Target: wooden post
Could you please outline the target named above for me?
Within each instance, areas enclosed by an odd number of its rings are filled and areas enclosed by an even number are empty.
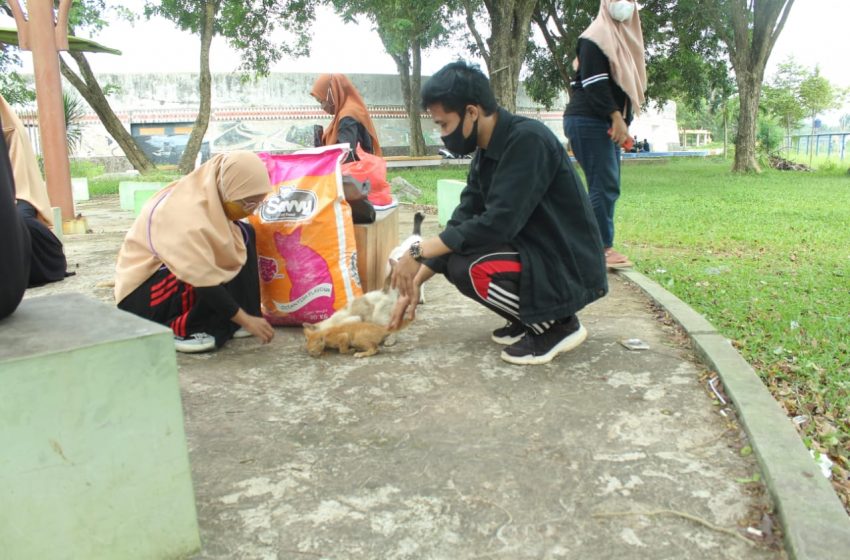
[[[59,60],[59,49],[67,49],[67,18],[71,0],[61,0],[59,11],[59,23],[55,23],[52,0],[28,0],[26,17],[21,9],[18,0],[9,0],[9,5],[15,17],[21,49],[32,51],[36,90],[37,108],[47,190],[51,205],[61,209],[63,221],[75,218],[71,185]]]

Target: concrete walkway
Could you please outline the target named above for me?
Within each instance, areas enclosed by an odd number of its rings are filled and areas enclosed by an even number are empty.
[[[491,558],[753,559],[786,557],[754,455],[740,451],[750,445],[735,420],[733,408],[721,406],[706,387],[710,374],[695,358],[689,343],[637,287],[611,275],[611,294],[579,314],[591,335],[581,347],[545,366],[513,366],[499,360],[500,348],[488,339],[491,330],[502,325],[500,318],[461,296],[439,276],[427,284],[427,303],[419,309],[417,321],[399,335],[397,344],[363,360],[332,353],[316,360],[306,355],[300,329],[278,329],[274,342],[264,347],[252,339],[234,341],[215,355],[178,356],[186,424],[203,548],[196,559],[456,559]],[[31,291],[27,297],[74,290],[109,301],[114,256],[131,216],[110,199],[80,205],[95,234],[65,238],[70,262],[80,264],[78,275],[56,285]],[[631,352],[619,343],[626,338],[641,338],[651,349]],[[407,235],[412,212],[403,212],[400,236]],[[425,229],[436,232],[436,217],[428,216]],[[763,537],[752,536],[747,527],[762,531]]]

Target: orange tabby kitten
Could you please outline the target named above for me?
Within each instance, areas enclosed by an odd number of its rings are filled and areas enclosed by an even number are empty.
[[[345,354],[352,350],[356,350],[353,357],[358,358],[370,356],[376,354],[379,347],[391,333],[386,327],[370,322],[357,321],[344,323],[320,329],[317,325],[304,324],[304,332],[307,343],[307,351],[313,357],[319,357],[323,352],[325,348],[337,348],[341,354]]]

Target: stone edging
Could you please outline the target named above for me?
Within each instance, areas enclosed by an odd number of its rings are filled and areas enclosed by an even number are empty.
[[[728,340],[715,330],[705,318],[658,284],[641,273],[631,270],[619,270],[618,274],[636,285],[666,311],[686,331],[701,359],[718,374],[747,434],[774,502],[783,527],[786,550],[790,558],[797,560],[843,560],[850,556],[850,519],[827,479],[823,476],[785,413],[774,399],[751,366],[744,360]]]

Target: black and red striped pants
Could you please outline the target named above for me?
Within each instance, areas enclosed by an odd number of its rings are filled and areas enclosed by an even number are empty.
[[[261,316],[260,304],[258,264],[253,228],[248,224],[237,222],[243,232],[248,253],[246,263],[237,275],[230,281],[220,286],[197,288],[178,279],[173,273],[163,266],[118,304],[119,308],[171,328],[176,336],[185,337],[195,333],[207,333],[215,338],[217,347],[222,346],[240,326],[230,320],[240,307],[250,315]]]
[[[446,278],[464,295],[484,305],[509,321],[516,323],[522,323],[519,317],[520,301],[520,275],[522,266],[519,253],[508,245],[483,254],[467,255],[454,253],[450,255],[445,273]],[[548,329],[557,321],[553,320],[539,323],[523,323],[535,333],[540,334]]]

